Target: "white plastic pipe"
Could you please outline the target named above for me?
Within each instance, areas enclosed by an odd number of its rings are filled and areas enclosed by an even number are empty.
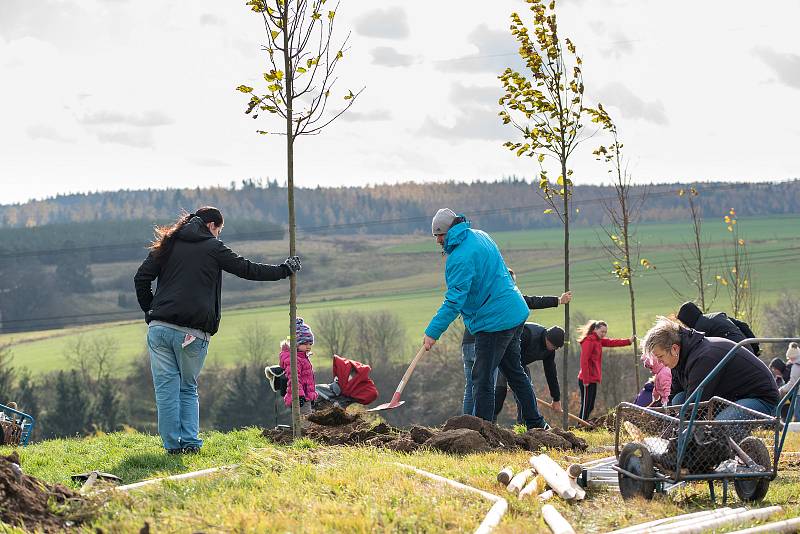
[[[575,534],[574,530],[568,521],[559,513],[555,507],[549,504],[542,505],[542,514],[544,519],[554,534]]]
[[[782,507],[777,506],[763,508],[745,511],[725,515],[721,517],[713,517],[705,519],[684,521],[679,525],[666,525],[665,529],[658,528],[642,530],[636,532],[658,532],[662,534],[691,534],[700,533],[723,526],[742,521],[761,519],[765,518],[782,511]]]
[[[536,456],[532,456],[529,461],[536,471],[544,477],[547,483],[553,491],[561,497],[567,500],[571,500],[579,497],[579,492],[572,487],[569,477],[566,471],[545,454]],[[585,496],[585,492],[581,491],[582,497]]]
[[[534,469],[525,469],[513,477],[507,487],[507,490],[512,493],[518,493],[525,485],[527,481],[534,473]]]
[[[606,534],[630,534],[644,529],[675,522],[692,519],[697,519],[706,516],[708,516],[716,512],[732,510],[728,507],[718,509],[702,511],[663,518],[627,527],[609,532]],[[744,511],[746,508],[739,508],[738,511]]]
[[[742,530],[736,531],[730,534],[748,534],[771,533],[792,533],[800,531],[800,518],[794,518],[792,519],[770,523]]]
[[[135,483],[112,488],[119,491],[127,491],[151,485],[162,482],[166,480],[183,480],[197,478],[210,475],[219,472],[232,470],[238,467],[238,463],[231,465],[212,468],[181,474],[142,481]]]
[[[398,466],[455,488],[478,494],[493,503],[492,507],[476,530],[474,534],[488,534],[498,525],[508,508],[508,503],[504,498],[484,491],[479,489],[417,468],[406,464],[396,463]]]

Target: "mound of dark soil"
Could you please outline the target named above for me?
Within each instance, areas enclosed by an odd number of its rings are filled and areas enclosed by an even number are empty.
[[[349,414],[335,407],[307,416],[303,429],[304,436],[331,445],[352,445],[365,444],[405,452],[412,452],[422,446],[450,453],[463,454],[493,450],[521,449],[535,451],[545,448],[569,450],[585,450],[587,446],[585,441],[570,432],[554,429],[533,429],[524,434],[518,434],[476,417],[468,415],[457,416],[449,419],[441,429],[433,429],[412,424],[408,430],[392,428],[384,423],[374,425],[365,420],[360,414]],[[262,434],[275,443],[286,444],[293,442],[291,429],[266,429]]]
[[[68,521],[67,517],[54,512],[55,507],[50,505],[51,500],[60,510],[63,505],[78,506],[84,501],[79,494],[61,484],[51,485],[23,473],[19,465],[20,461],[17,452],[5,457],[0,456],[0,518],[3,522],[31,531],[58,532],[78,521]],[[71,507],[65,506],[65,510]]]
[[[593,429],[603,429],[613,431],[615,430],[615,411],[612,411],[605,415],[590,419],[588,422],[593,426]]]

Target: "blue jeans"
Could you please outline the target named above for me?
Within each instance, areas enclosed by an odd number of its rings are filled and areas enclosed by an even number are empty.
[[[772,416],[775,411],[775,405],[767,403],[761,399],[751,398],[746,398],[735,401],[738,405]],[[715,419],[718,420],[735,420],[750,419],[754,417],[734,406],[729,406],[721,410]]]
[[[208,350],[208,341],[197,338],[185,347],[182,347],[186,334],[177,330],[162,326],[153,326],[148,329],[147,339],[158,415],[158,430],[165,449],[178,449],[190,446],[201,447],[203,442],[199,437],[199,399],[197,389],[197,379],[203,367]]]
[[[475,343],[469,343],[467,344],[462,344],[462,358],[464,366],[465,382],[465,386],[463,402],[463,414],[474,415],[474,401],[472,375],[472,371],[475,360]],[[497,382],[498,371],[496,370],[494,374],[493,383]]]
[[[473,394],[475,403],[474,412],[476,416],[488,421],[494,421],[495,387],[496,373],[498,369],[503,373],[521,406],[523,419],[528,428],[544,428],[545,421],[535,408],[536,402],[531,381],[522,369],[520,340],[523,324],[513,328],[497,332],[475,332],[475,360],[472,371]]]

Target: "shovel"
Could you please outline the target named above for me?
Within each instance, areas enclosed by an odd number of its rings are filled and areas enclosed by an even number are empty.
[[[379,405],[366,411],[370,412],[374,412],[387,410],[396,408],[404,404],[405,401],[401,401],[400,397],[418,362],[426,351],[424,345],[414,358],[399,383],[395,392],[394,393],[390,402]]]
[[[83,482],[83,486],[81,487],[80,492],[82,494],[86,493],[95,483],[98,479],[118,484],[122,479],[114,474],[102,472],[96,470],[88,472],[72,475],[72,479],[77,482]]]

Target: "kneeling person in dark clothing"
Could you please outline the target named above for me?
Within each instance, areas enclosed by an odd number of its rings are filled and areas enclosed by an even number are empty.
[[[525,373],[530,377],[531,373],[528,366],[535,361],[542,361],[554,411],[561,411],[560,398],[560,391],[555,360],[555,351],[563,346],[565,335],[564,330],[558,326],[547,328],[535,323],[529,322],[524,325],[521,338],[521,362]],[[501,371],[498,375],[495,391],[495,419],[501,411],[507,394],[508,385],[505,377]],[[517,403],[517,422],[522,424],[522,408],[515,396]],[[538,406],[534,405],[534,409],[538,410]]]
[[[693,302],[685,302],[678,311],[677,319],[688,327],[704,333],[708,337],[720,337],[737,343],[745,339],[756,337],[747,323],[728,316],[723,312],[717,312],[704,314]],[[758,356],[760,355],[760,347],[756,342],[743,346]]]
[[[707,337],[700,332],[682,327],[678,323],[661,317],[645,336],[643,347],[644,353],[651,353],[673,371],[673,387],[671,394],[671,404],[683,403],[735,345],[731,340],[715,337]],[[739,346],[733,356],[714,378],[705,385],[700,401],[705,401],[717,396],[745,407],[766,414],[773,414],[778,400],[778,389],[772,373],[762,361],[747,349]],[[734,420],[744,415],[736,407],[728,406],[717,415],[716,420]]]

